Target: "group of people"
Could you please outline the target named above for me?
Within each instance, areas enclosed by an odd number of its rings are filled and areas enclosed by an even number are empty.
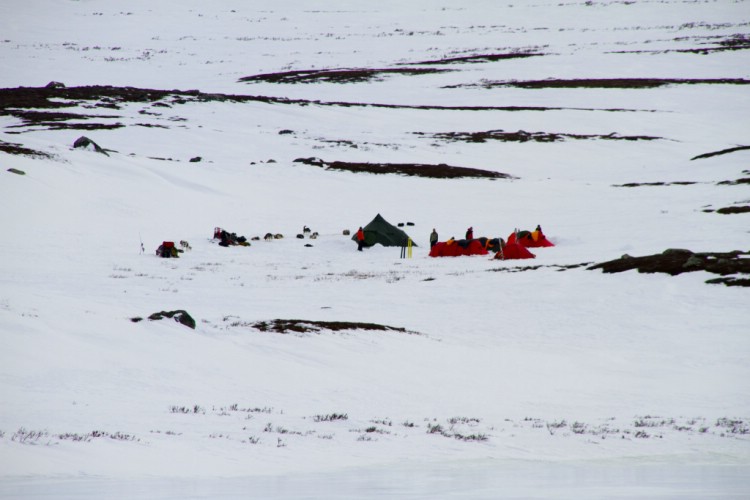
[[[365,237],[363,228],[360,226],[356,234],[356,238],[358,245],[358,251],[362,251],[365,244]],[[429,238],[431,248],[435,246],[438,243],[439,235],[434,227]],[[473,231],[473,227],[470,226],[466,231],[464,240],[469,241],[474,239]],[[535,232],[541,233],[541,227],[537,225]],[[451,242],[455,241],[455,237],[451,237],[448,241]],[[503,238],[498,238],[498,242],[504,242]]]

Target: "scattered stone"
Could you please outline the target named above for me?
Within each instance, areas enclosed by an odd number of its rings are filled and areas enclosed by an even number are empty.
[[[9,172],[14,173],[18,175],[25,175],[25,172],[21,170],[13,168],[10,168],[6,170]]]
[[[196,324],[195,320],[186,311],[182,310],[176,310],[174,311],[163,311],[151,314],[148,319],[151,320],[160,320],[164,318],[171,318],[183,325],[195,330]]]
[[[192,158],[188,161],[193,162],[201,162],[203,157],[197,156]]]
[[[697,253],[684,249],[668,249],[660,254],[638,257],[623,256],[622,258],[594,265],[587,268],[589,270],[601,269],[604,273],[617,273],[636,269],[642,273],[665,273],[674,276],[687,272],[704,271],[725,276],[735,274],[750,274],[750,252],[737,251],[727,252],[713,252]],[[750,279],[732,277],[718,280],[711,280],[706,283],[723,283],[729,286],[750,286]]]
[[[109,156],[107,152],[92,140],[84,136],[81,136],[74,142],[73,147],[75,148],[92,149],[97,152]]]

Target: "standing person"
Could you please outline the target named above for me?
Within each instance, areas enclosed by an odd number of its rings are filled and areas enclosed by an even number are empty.
[[[430,236],[430,246],[431,248],[435,246],[435,245],[438,241],[438,234],[434,228],[433,228],[432,232]]]
[[[473,239],[473,227],[469,227],[466,232],[465,238],[466,240],[470,240]]]
[[[357,230],[356,236],[358,244],[358,251],[362,251],[363,245],[364,247],[365,239],[364,232],[362,227],[359,227],[358,232]]]

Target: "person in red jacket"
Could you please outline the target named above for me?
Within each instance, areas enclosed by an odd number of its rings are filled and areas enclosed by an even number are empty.
[[[473,227],[469,227],[466,232],[465,239],[468,240],[472,240],[473,238]]]
[[[358,232],[357,230],[356,236],[358,244],[358,251],[362,251],[363,245],[364,247],[365,239],[364,232],[362,227],[359,227]]]

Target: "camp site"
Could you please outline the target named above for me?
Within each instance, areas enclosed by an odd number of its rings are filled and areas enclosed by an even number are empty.
[[[3,0],[0,11],[0,499],[430,499],[745,499],[750,489],[750,98],[750,0],[645,0],[326,2]]]

